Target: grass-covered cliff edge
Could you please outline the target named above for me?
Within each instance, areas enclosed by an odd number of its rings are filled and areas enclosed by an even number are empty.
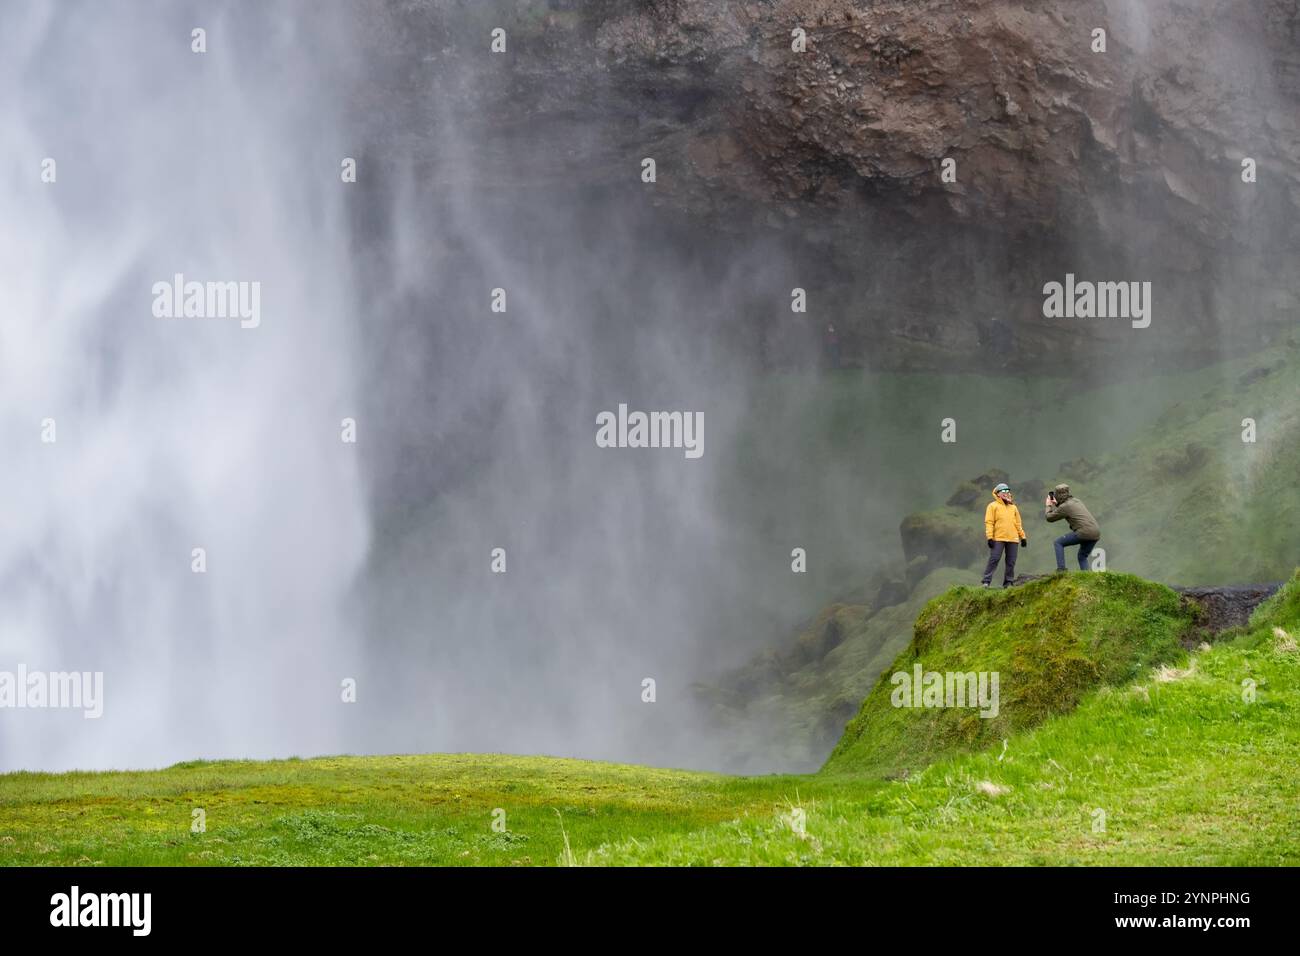
[[[161,771],[51,774],[16,773],[0,776],[0,862],[9,864],[164,865],[355,864],[535,865],[564,864],[1300,864],[1300,648],[1300,573],[1256,610],[1248,626],[1196,646],[1195,610],[1166,588],[1125,575],[1077,574],[991,595],[953,588],[925,606],[911,642],[890,667],[1004,668],[1001,715],[968,732],[962,715],[881,707],[877,691],[867,698],[826,769],[816,774],[749,778],[538,757],[443,755],[182,764]]]
[[[1169,589],[1130,575],[1073,573],[1034,581],[1005,593],[960,586],[929,602],[919,614],[910,644],[884,672],[843,735],[827,766],[893,774],[925,766],[941,754],[987,746],[1042,723],[1049,716],[1072,711],[1084,696],[1099,687],[1125,684],[1153,666],[1177,660],[1182,649],[1179,639],[1193,630],[1197,609]],[[924,706],[921,687],[902,695],[898,675],[914,675],[977,674],[998,676],[996,686],[984,678],[982,689],[990,703],[981,709],[974,698],[956,707],[956,685],[947,706]]]
[[[800,437],[777,464],[735,480],[761,503],[777,494],[764,486],[800,488],[810,483],[804,462],[838,461],[844,481],[870,474],[873,459],[909,463],[890,478],[899,487],[864,484],[856,506],[846,512],[828,508],[818,497],[791,497],[789,507],[773,511],[773,540],[803,542],[820,521],[844,528],[841,563],[829,528],[808,551],[815,575],[786,575],[783,596],[812,602],[805,621],[750,660],[700,684],[700,701],[734,745],[726,769],[747,773],[774,767],[802,770],[820,767],[885,667],[909,640],[912,623],[927,601],[955,584],[977,584],[985,557],[983,515],[994,482],[1008,480],[1016,493],[1030,543],[1017,564],[1020,574],[1044,574],[1054,567],[1051,540],[1065,529],[1042,520],[1044,489],[1065,480],[1099,519],[1107,568],[1174,585],[1235,585],[1280,581],[1298,561],[1293,530],[1300,522],[1300,404],[1300,341],[1200,370],[1065,387],[1043,379],[979,379],[902,377],[887,388],[849,373],[802,392],[802,403],[779,391],[755,413],[764,426]],[[957,442],[940,443],[938,424],[949,413],[957,417]],[[887,528],[878,512],[881,498],[913,505],[890,513]],[[860,569],[882,554],[887,560],[864,575]]]

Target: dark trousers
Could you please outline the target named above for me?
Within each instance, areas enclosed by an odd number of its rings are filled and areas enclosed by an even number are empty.
[[[1055,539],[1054,545],[1058,570],[1065,570],[1065,560],[1064,547],[1078,545],[1077,559],[1080,570],[1088,570],[1088,558],[1098,540],[1088,540],[1079,538],[1075,532],[1072,531]]]
[[[1015,567],[1019,546],[1016,542],[993,541],[982,579],[982,583],[990,584],[998,564],[1004,553],[1006,557],[1004,575],[1004,585],[1009,585],[1015,577]]]

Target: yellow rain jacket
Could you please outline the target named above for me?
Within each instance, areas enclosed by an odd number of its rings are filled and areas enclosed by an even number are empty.
[[[1014,504],[1006,504],[994,493],[994,500],[987,505],[985,516],[986,539],[1007,542],[1019,542],[1025,536],[1018,507]]]

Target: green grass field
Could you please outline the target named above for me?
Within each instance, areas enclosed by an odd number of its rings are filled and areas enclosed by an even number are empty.
[[[0,776],[0,862],[12,865],[359,865],[748,864],[887,865],[944,864],[1300,864],[1300,683],[1300,574],[1256,613],[1248,630],[1211,647],[1187,653],[1169,641],[1179,613],[1160,599],[1165,589],[1130,578],[1089,575],[1044,584],[1039,594],[948,592],[926,607],[917,630],[926,649],[944,632],[950,666],[965,668],[987,658],[1000,621],[1015,622],[998,653],[1009,653],[1060,625],[1032,617],[1065,601],[1070,614],[1091,603],[1132,601],[1132,626],[1127,630],[1075,628],[1080,648],[1108,641],[1106,654],[1127,663],[1094,670],[1069,713],[1039,713],[1007,727],[1006,743],[967,753],[986,742],[938,739],[928,766],[886,778],[872,754],[855,759],[851,751],[873,726],[856,727],[829,768],[811,775],[748,778],[551,758],[486,755],[395,756],[182,764],[161,771],[51,774],[16,773]],[[965,657],[953,650],[967,632],[980,635]],[[955,631],[937,619],[966,615]],[[203,810],[205,829],[195,833],[195,810]],[[918,652],[910,646],[896,662],[901,666]],[[898,731],[886,722],[880,729],[892,740]]]

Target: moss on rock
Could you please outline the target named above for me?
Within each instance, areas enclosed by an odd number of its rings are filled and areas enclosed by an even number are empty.
[[[1005,592],[958,586],[929,602],[917,618],[911,643],[881,675],[830,758],[826,769],[893,775],[918,768],[949,752],[982,748],[1057,714],[1071,711],[1090,690],[1131,680],[1147,667],[1179,658],[1183,653],[1178,639],[1193,623],[1193,613],[1171,589],[1130,575],[1076,573],[1036,581]],[[976,706],[955,706],[947,698],[937,706],[923,706],[919,699],[899,707],[896,689],[914,675],[918,666],[922,674],[998,674],[997,699],[985,717]]]

